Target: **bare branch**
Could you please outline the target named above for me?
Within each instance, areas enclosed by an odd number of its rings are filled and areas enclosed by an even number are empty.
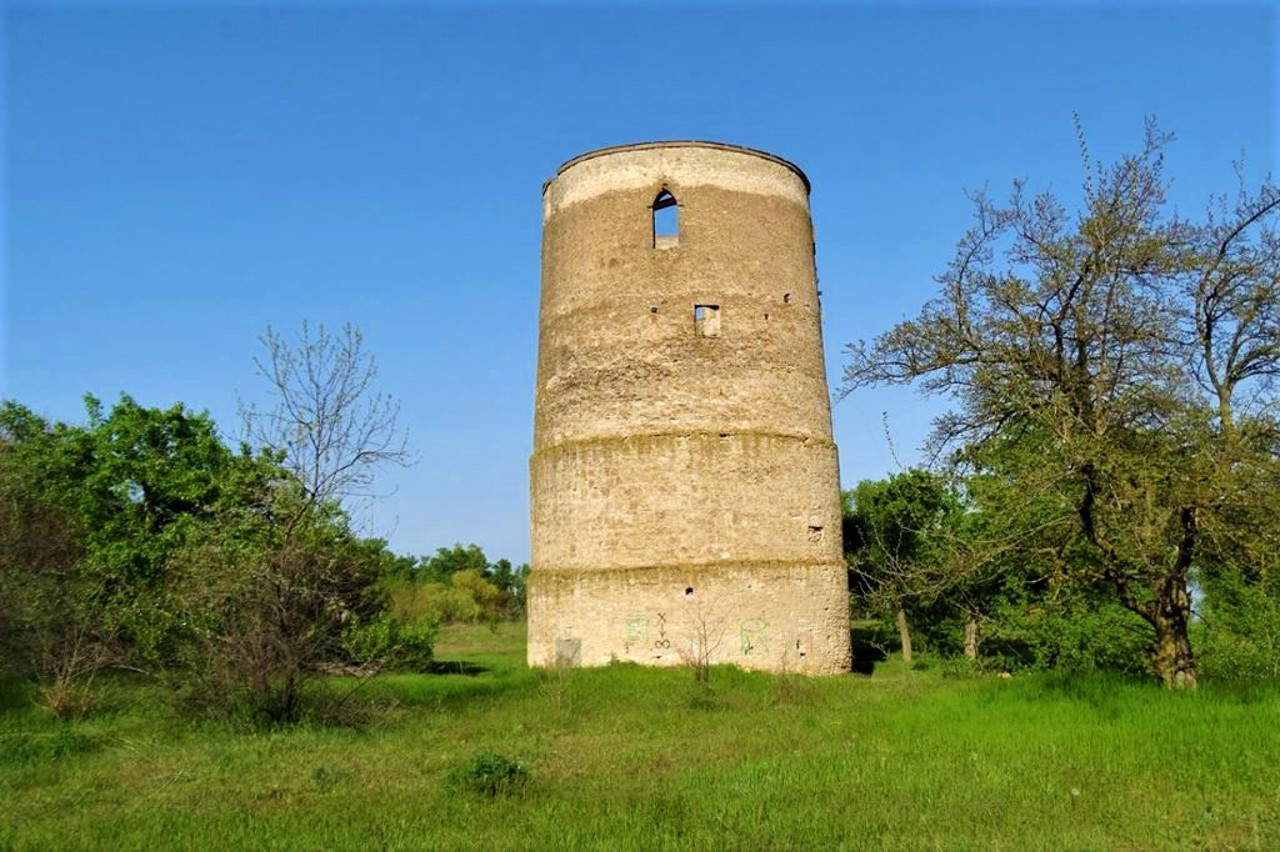
[[[399,404],[393,398],[373,389],[378,370],[374,357],[364,351],[362,331],[348,324],[337,333],[304,322],[294,344],[270,327],[260,339],[266,354],[253,360],[258,374],[266,380],[274,405],[265,411],[240,403],[248,439],[259,447],[280,453],[302,491],[306,505],[314,506],[331,501],[340,502],[354,497],[371,496],[376,469],[389,465],[408,466],[414,462],[404,431],[398,426]]]

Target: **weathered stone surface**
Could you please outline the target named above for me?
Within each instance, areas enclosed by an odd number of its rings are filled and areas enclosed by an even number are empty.
[[[849,670],[848,609],[841,547],[837,465],[823,358],[807,181],[796,167],[769,154],[712,143],[670,142],[607,149],[570,160],[544,188],[542,296],[534,450],[531,460],[532,562],[529,590],[529,664],[597,665],[616,659],[664,666],[701,658],[763,669],[831,673]],[[678,236],[655,235],[652,205],[664,189],[678,201]]]

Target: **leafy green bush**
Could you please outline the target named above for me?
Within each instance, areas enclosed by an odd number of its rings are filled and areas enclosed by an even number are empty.
[[[1149,673],[1146,650],[1149,643],[1149,630],[1140,617],[1111,602],[1073,598],[1062,600],[1042,600],[1027,606],[1007,606],[996,614],[980,647],[981,657],[987,666],[1004,669],[1033,668],[1071,672],[1102,670],[1141,675]]]
[[[351,537],[343,516],[328,506],[301,516],[288,536],[252,516],[243,522],[210,525],[208,538],[191,547],[173,567],[187,577],[185,609],[190,625],[180,665],[167,673],[183,699],[184,710],[203,716],[248,720],[259,726],[292,723],[301,718],[306,703],[323,698],[323,692],[308,688],[332,663],[345,660],[343,640],[349,625],[376,618],[383,606],[374,588],[380,542],[370,543]]]
[[[399,618],[385,613],[375,620],[351,627],[343,637],[343,647],[354,662],[360,665],[370,665],[393,670],[428,671],[432,663],[434,643],[439,629],[439,619],[429,614],[410,619]]]
[[[1199,647],[1199,664],[1206,678],[1211,680],[1248,682],[1280,679],[1280,584],[1265,576],[1252,584],[1235,572],[1222,572],[1207,580],[1203,622]]]
[[[498,753],[482,752],[474,755],[467,762],[453,770],[446,778],[446,788],[452,792],[473,793],[492,797],[515,794],[528,784],[530,776],[528,769],[516,761]]]

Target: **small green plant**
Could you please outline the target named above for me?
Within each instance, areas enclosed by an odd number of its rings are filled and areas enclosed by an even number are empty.
[[[310,775],[310,783],[314,789],[322,791],[332,789],[341,781],[345,773],[341,770],[327,764],[321,764],[313,769]]]
[[[695,682],[705,684],[709,682],[712,661],[724,637],[724,632],[717,623],[713,625],[703,607],[697,606],[694,615],[694,634],[689,642],[687,650],[680,650],[679,654],[686,667],[691,671]]]
[[[528,769],[518,762],[501,754],[490,752],[482,752],[474,755],[465,763],[450,772],[446,779],[446,789],[456,793],[472,793],[493,797],[516,794],[526,786],[530,777]]]
[[[712,711],[720,709],[724,703],[716,691],[706,680],[696,681],[688,695],[688,708],[699,711]]]
[[[572,667],[564,665],[557,666],[538,670],[539,691],[545,695],[553,709],[558,712],[571,710],[573,705],[573,695],[571,689]]]

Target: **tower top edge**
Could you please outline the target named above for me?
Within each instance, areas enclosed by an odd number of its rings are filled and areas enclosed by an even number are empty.
[[[566,161],[559,166],[552,178],[545,183],[544,187],[573,167],[585,161],[618,153],[671,148],[701,148],[749,155],[775,163],[788,169],[797,175],[803,184],[806,193],[811,192],[811,184],[806,174],[794,163],[777,155],[758,149],[733,144],[701,140],[672,140],[634,143],[610,146],[585,152]]]

